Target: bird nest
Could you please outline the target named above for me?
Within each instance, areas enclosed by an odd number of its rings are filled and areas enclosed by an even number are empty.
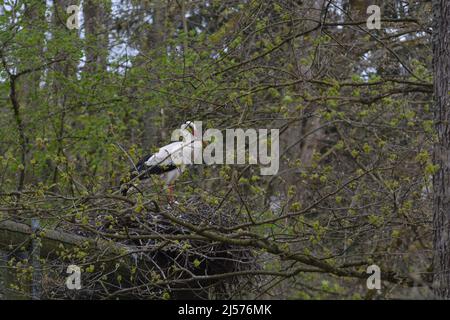
[[[48,258],[45,263],[45,269],[49,271],[43,276],[43,296],[50,298],[125,298],[160,298],[181,299],[242,298],[255,281],[251,271],[259,268],[254,252],[247,247],[233,244],[216,237],[209,237],[214,234],[227,235],[227,231],[240,222],[236,215],[234,209],[209,205],[199,197],[184,199],[181,204],[172,205],[151,200],[146,202],[142,196],[133,199],[112,195],[92,195],[71,201],[67,208],[68,214],[56,223],[53,228],[75,235],[81,239],[90,239],[75,246],[60,245],[52,259]],[[81,290],[67,290],[63,283],[67,277],[66,269],[69,264],[81,266],[83,286]],[[98,243],[106,244],[99,250]],[[67,202],[68,198],[57,201]]]

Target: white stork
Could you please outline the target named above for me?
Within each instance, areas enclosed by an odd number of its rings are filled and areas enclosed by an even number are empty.
[[[130,182],[132,183],[134,179],[145,180],[151,178],[152,175],[157,175],[163,180],[168,187],[169,195],[169,200],[172,201],[173,185],[174,181],[179,178],[184,171],[187,163],[193,163],[194,149],[194,142],[196,138],[196,127],[193,121],[188,121],[182,125],[181,128],[188,137],[187,141],[180,141],[174,142],[160,148],[157,153],[147,155],[139,160],[135,167],[130,170]],[[121,188],[122,195],[126,196],[129,189],[136,186],[129,183],[124,183]],[[190,160],[186,158],[190,156]]]

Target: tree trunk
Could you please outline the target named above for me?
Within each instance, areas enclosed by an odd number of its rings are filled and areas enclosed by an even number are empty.
[[[57,156],[60,156],[63,151],[63,139],[66,120],[66,105],[68,97],[68,92],[63,82],[59,81],[57,78],[52,80],[51,89],[52,87],[52,102],[55,109],[60,110],[60,118],[55,122],[54,127],[57,131],[55,133],[58,143]],[[67,28],[66,23],[68,15],[66,11],[68,6],[72,4],[72,0],[53,0],[52,17],[52,26],[55,32],[54,34],[55,40],[61,30],[67,34],[73,34],[74,40],[79,34]],[[66,79],[76,76],[77,68],[77,62],[71,59],[65,59],[67,60],[55,63],[53,69],[58,75],[62,76]],[[52,188],[56,190],[57,186],[59,171],[57,164],[53,164],[52,183],[56,185]],[[69,55],[62,47],[61,52],[62,55]],[[52,167],[50,163],[48,167]]]
[[[450,182],[450,97],[448,93],[449,89],[450,57],[450,2],[446,0],[433,0],[433,52],[434,84],[434,116],[438,139],[434,146],[434,163],[439,166],[433,178],[434,200],[433,198],[434,255],[433,259],[434,273],[434,292],[437,298],[446,299],[450,299]]]
[[[108,17],[111,10],[111,5],[110,1],[105,1],[101,2],[90,0],[84,1],[83,11],[85,30],[85,35],[87,44],[85,48],[86,60],[85,71],[89,74],[106,71],[108,52],[108,26],[107,28]]]
[[[151,28],[143,38],[143,42],[141,45],[141,50],[144,54],[144,56],[153,55],[157,60],[160,55],[166,55],[166,49],[164,44],[165,38],[166,13],[167,5],[164,1],[157,0],[151,3],[152,11],[151,10],[152,23]],[[158,124],[158,120],[165,116],[162,106],[155,106],[150,110],[146,110],[143,121],[145,130],[143,135],[142,144],[147,151],[152,146],[156,146],[163,143],[162,137],[167,135],[165,133],[161,134],[161,124]],[[150,85],[153,86],[157,85],[158,80],[153,80]]]

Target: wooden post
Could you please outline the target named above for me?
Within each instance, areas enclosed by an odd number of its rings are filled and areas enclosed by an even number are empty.
[[[41,291],[42,272],[40,260],[40,249],[41,243],[40,238],[36,235],[40,227],[39,218],[31,218],[31,230],[35,235],[31,242],[30,252],[31,262],[33,269],[31,284],[31,300],[40,300],[41,296]]]
[[[4,251],[0,249],[0,300],[4,300],[8,298],[6,293],[7,289],[7,282],[6,284],[8,270],[7,269],[7,253]]]

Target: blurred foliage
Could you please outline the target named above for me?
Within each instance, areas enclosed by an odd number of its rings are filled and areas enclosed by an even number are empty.
[[[51,211],[50,227],[58,225],[59,220],[70,220],[76,212],[69,207],[59,207],[47,198],[52,194],[77,199],[90,195],[117,194],[121,178],[139,157],[170,141],[171,131],[187,120],[202,120],[205,128],[280,128],[280,173],[268,177],[260,176],[258,165],[193,166],[177,182],[176,195],[181,207],[194,195],[200,196],[207,205],[234,208],[239,223],[235,230],[237,239],[256,238],[255,243],[247,244],[257,252],[263,269],[281,273],[265,277],[256,291],[245,293],[248,298],[269,297],[311,299],[372,297],[365,285],[367,266],[374,263],[381,267],[384,288],[377,298],[408,297],[427,297],[429,276],[431,234],[430,179],[436,168],[432,163],[430,149],[434,137],[431,104],[432,92],[430,34],[430,3],[420,1],[383,1],[382,29],[367,30],[364,16],[352,10],[351,1],[163,1],[90,1],[97,10],[82,22],[80,31],[65,28],[65,0],[56,0],[49,4],[42,1],[17,1],[13,9],[4,4],[0,16],[0,54],[3,64],[0,70],[0,209],[8,218],[26,220],[33,211],[43,218]],[[160,199],[161,187],[150,186],[144,199]],[[22,170],[25,174],[23,187],[19,182]],[[13,95],[18,100],[19,109],[12,104]]]

